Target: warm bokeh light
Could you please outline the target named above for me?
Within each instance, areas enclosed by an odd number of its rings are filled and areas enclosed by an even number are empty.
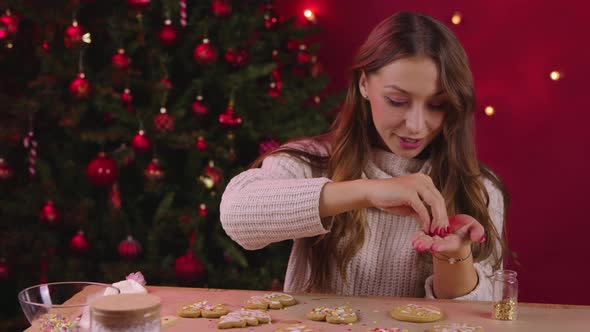
[[[561,73],[558,71],[552,71],[550,74],[550,78],[555,81],[559,80],[561,77]]]
[[[451,20],[453,24],[458,25],[460,24],[462,20],[462,16],[461,13],[457,12],[455,12],[452,17]]]
[[[495,111],[495,109],[491,106],[487,106],[484,111],[486,115],[490,116],[494,115]]]
[[[92,43],[91,42],[91,34],[89,33],[85,33],[82,37],[82,41],[88,44]]]
[[[306,9],[304,12],[304,15],[309,22],[316,23],[316,18],[314,13],[310,9]]]

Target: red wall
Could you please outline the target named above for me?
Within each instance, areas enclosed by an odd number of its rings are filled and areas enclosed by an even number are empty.
[[[361,1],[339,0],[302,0],[298,1],[276,1],[280,14],[295,14],[303,21],[303,9],[313,9],[324,31],[315,38],[321,45],[319,57],[332,81],[329,90],[343,89],[347,79],[347,70],[355,51],[375,24],[399,10],[424,12],[448,24],[462,43],[469,57],[475,78],[478,101],[481,111],[477,118],[477,145],[480,159],[492,167],[506,183],[513,201],[508,216],[509,245],[519,254],[520,266],[510,266],[519,272],[521,300],[527,302],[590,304],[590,289],[588,285],[590,237],[590,180],[588,173],[590,133],[590,83],[590,2],[581,1],[528,1],[522,0],[500,1],[365,0]],[[457,26],[450,23],[450,17],[456,10],[463,14],[463,23]],[[565,77],[558,81],[549,80],[549,72],[555,69],[562,71]],[[483,107],[489,104],[495,106],[496,114],[490,118],[482,113]]]

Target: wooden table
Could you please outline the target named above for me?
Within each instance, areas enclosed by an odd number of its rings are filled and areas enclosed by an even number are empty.
[[[268,310],[272,317],[272,323],[241,329],[232,329],[227,331],[261,331],[273,331],[279,327],[296,323],[302,323],[316,331],[363,331],[375,327],[403,327],[411,331],[427,331],[434,323],[411,323],[395,321],[388,312],[394,305],[412,303],[433,305],[442,309],[445,316],[440,322],[463,322],[484,327],[486,331],[528,331],[543,332],[590,331],[590,306],[536,304],[520,303],[518,320],[512,321],[498,321],[490,318],[491,306],[490,302],[480,302],[445,300],[430,300],[419,298],[365,297],[347,297],[327,295],[303,295],[293,294],[300,303],[282,310]],[[163,328],[163,332],[179,332],[222,331],[217,329],[217,319],[198,318],[194,319],[176,317],[177,307],[196,301],[206,300],[212,303],[223,303],[232,311],[241,308],[245,300],[254,295],[259,295],[270,292],[255,291],[190,288],[147,286],[149,293],[158,296],[162,299],[161,317],[171,316],[178,318],[171,325]],[[339,305],[348,305],[359,313],[359,321],[352,325],[335,325],[324,322],[316,322],[305,319],[306,313],[314,307],[323,306],[336,306]],[[27,331],[33,331],[30,327]]]
[[[590,306],[531,304],[519,303],[519,318],[514,321],[498,321],[490,318],[491,308],[490,302],[472,302],[448,300],[432,300],[412,298],[372,297],[352,297],[313,295],[301,295],[293,294],[300,304],[281,310],[269,310],[273,323],[241,329],[232,329],[228,331],[272,331],[281,326],[301,322],[315,331],[365,331],[369,328],[378,327],[404,327],[411,331],[427,331],[435,323],[411,323],[395,321],[388,312],[394,305],[410,303],[435,305],[443,310],[445,317],[440,322],[465,322],[484,327],[486,331],[530,331],[543,332],[590,331]],[[238,310],[249,296],[263,294],[268,292],[255,291],[162,287],[147,287],[150,293],[159,296],[162,300],[162,316],[176,316],[176,310],[179,306],[200,300],[207,300],[213,303],[225,303],[230,310]],[[305,318],[307,312],[316,306],[335,306],[337,305],[347,305],[356,310],[360,310],[360,319],[355,325],[339,325],[310,321]],[[217,329],[217,319],[209,319],[201,318],[195,319],[179,318],[172,326],[165,328],[164,332],[186,332],[214,330],[221,331]]]

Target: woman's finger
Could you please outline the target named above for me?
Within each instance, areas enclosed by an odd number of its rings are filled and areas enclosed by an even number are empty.
[[[408,205],[415,211],[419,218],[422,222],[422,229],[425,233],[429,232],[431,225],[431,221],[430,216],[426,207],[420,197],[416,193],[409,201],[406,205]]]
[[[477,220],[470,216],[465,214],[459,214],[449,218],[450,228],[453,233],[461,233],[462,237],[466,238],[463,240],[469,240],[481,243],[485,242],[485,230],[481,224]]]
[[[416,250],[420,252],[428,251],[430,250],[433,243],[433,238],[421,231],[414,233],[414,235],[412,241],[412,247]]]
[[[424,202],[429,206],[432,213],[432,220],[429,226],[429,230],[424,231],[430,234],[438,234],[438,229],[440,223],[441,225],[441,220],[446,219],[446,208],[441,208],[441,203],[437,196],[428,188],[422,188],[418,193]]]

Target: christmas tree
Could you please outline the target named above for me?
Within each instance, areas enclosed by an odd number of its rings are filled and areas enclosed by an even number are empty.
[[[266,289],[280,287],[291,243],[278,243],[258,251],[246,252],[225,235],[218,220],[219,200],[228,180],[248,167],[254,159],[292,138],[321,133],[327,129],[328,113],[339,101],[341,96],[321,96],[327,80],[315,55],[318,45],[306,45],[307,36],[317,31],[317,26],[295,25],[295,20],[279,17],[270,1],[185,1],[181,0],[57,1],[5,1],[0,24],[0,64],[3,75],[0,99],[4,108],[0,131],[0,239],[0,281],[11,303],[16,303],[16,290],[42,282],[77,280],[114,282],[135,271],[142,271],[150,285],[179,285],[199,287]]]

